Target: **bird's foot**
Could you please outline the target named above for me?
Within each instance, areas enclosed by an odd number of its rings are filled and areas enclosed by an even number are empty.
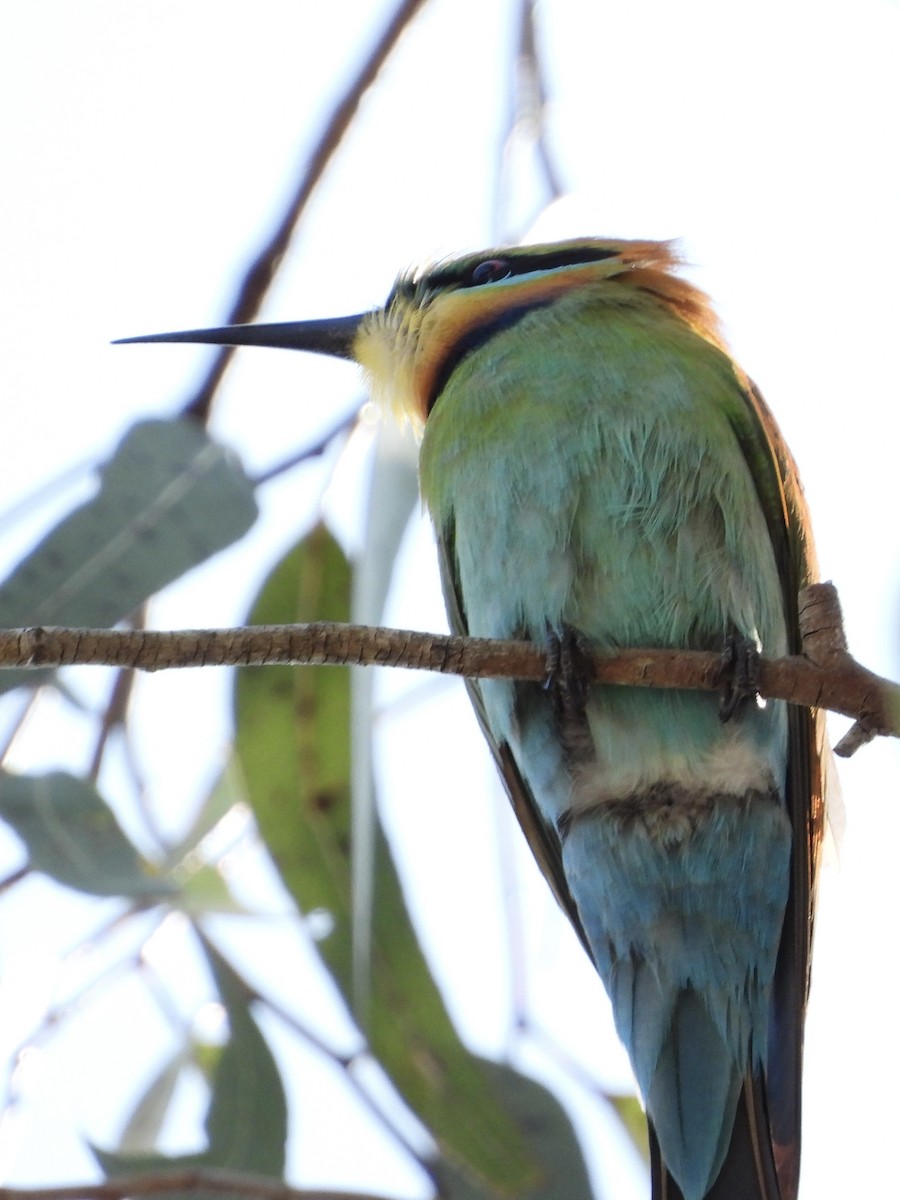
[[[748,699],[757,699],[759,691],[761,676],[759,647],[753,639],[736,634],[730,634],[726,637],[722,655],[719,683],[720,695],[719,718],[724,723],[731,719]]]
[[[587,700],[594,673],[592,649],[586,638],[579,630],[565,624],[559,630],[547,628],[547,674],[543,685],[550,697],[561,738],[570,760],[583,761],[592,755],[592,744],[587,716]]]

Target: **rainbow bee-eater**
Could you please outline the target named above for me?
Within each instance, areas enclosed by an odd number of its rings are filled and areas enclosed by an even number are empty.
[[[816,577],[810,527],[793,460],[759,392],[728,354],[706,297],[677,274],[677,260],[667,243],[588,240],[491,250],[400,277],[382,309],[337,320],[193,331],[144,339],[280,346],[352,358],[363,366],[375,394],[421,429],[420,488],[435,527],[450,625],[469,636],[529,639],[549,647],[546,684],[486,680],[468,685],[478,716],[535,857],[606,986],[645,1104],[651,1131],[653,1194],[659,1200],[793,1200],[798,1188],[802,1046],[822,817],[822,730],[819,716],[802,707],[695,691],[616,688],[588,682],[587,652],[633,646],[708,649],[751,645],[774,657],[799,651],[798,591]]]

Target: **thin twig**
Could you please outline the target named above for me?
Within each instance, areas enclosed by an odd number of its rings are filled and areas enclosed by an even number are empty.
[[[112,981],[133,971],[136,965],[133,959],[123,960],[119,959],[105,967],[100,974],[92,978],[74,994],[46,1009],[41,1019],[33,1028],[31,1033],[17,1044],[10,1055],[3,1071],[0,1099],[0,1109],[6,1109],[18,1102],[16,1079],[16,1070],[23,1057],[25,1051],[43,1043],[88,1003],[95,992],[106,986]]]
[[[239,982],[247,1003],[255,1002],[265,1008],[308,1045],[343,1072],[347,1085],[361,1104],[368,1110],[369,1114],[409,1157],[420,1166],[425,1173],[431,1174],[429,1164],[391,1120],[354,1071],[355,1067],[365,1060],[375,1061],[361,1031],[358,1031],[360,1042],[353,1051],[345,1052],[332,1045],[300,1019],[272,997],[261,992],[231,963],[230,969]],[[203,929],[195,925],[194,930],[198,938],[207,946],[218,952],[215,946]]]
[[[367,58],[350,82],[327,119],[324,128],[303,169],[301,177],[278,225],[249,268],[225,323],[238,324],[252,321],[257,314],[288,246],[301,215],[352,121],[363,96],[374,81],[403,32],[423,4],[425,0],[401,0]],[[233,348],[224,348],[218,352],[206,377],[195,395],[183,410],[183,415],[201,422],[207,421],[213,397],[233,354]]]
[[[617,1094],[603,1087],[599,1080],[585,1067],[582,1061],[574,1057],[549,1033],[539,1024],[525,1017],[517,1026],[520,1035],[529,1039],[542,1050],[555,1065],[567,1074],[591,1097],[608,1104],[613,1104]]]
[[[546,123],[547,93],[540,57],[539,41],[536,28],[536,0],[519,0],[512,50],[513,57],[506,107],[496,161],[492,223],[497,240],[508,241],[517,240],[508,227],[510,214],[521,190],[513,167],[520,150],[533,158],[533,169],[546,197],[538,204],[538,212],[562,195],[563,187],[548,143]],[[538,213],[534,213],[525,224],[531,224]]]
[[[563,193],[563,186],[548,144],[546,121],[548,94],[541,61],[536,25],[537,0],[523,0],[520,23],[518,49],[520,80],[519,85],[520,93],[524,91],[524,97],[520,97],[519,106],[532,124],[532,135],[539,165],[551,198],[558,199]]]
[[[343,416],[333,425],[312,445],[294,452],[283,460],[267,468],[252,479],[254,488],[269,482],[286,472],[317,457],[321,457],[334,443],[341,434],[349,435],[359,422],[361,409],[358,405],[354,410]]]
[[[15,885],[30,874],[33,868],[30,863],[26,863],[10,872],[0,880],[0,895],[4,892]]]
[[[120,672],[115,681],[100,722],[100,728],[88,774],[89,777],[95,784],[99,776],[108,742],[114,730],[120,726],[124,728],[135,679],[134,673],[126,669]],[[145,600],[127,621],[132,629],[143,629],[146,625],[148,604]],[[154,836],[158,831],[153,827],[152,819],[147,822]]]
[[[256,626],[236,629],[171,631],[33,628],[0,632],[0,667],[21,668],[74,665],[101,665],[156,670],[180,667],[290,665],[373,665],[432,671],[474,678],[511,678],[538,682],[546,679],[547,663],[544,650],[535,643],[455,636],[330,623]],[[806,634],[807,655],[760,659],[760,696],[839,712],[858,721],[857,742],[879,735],[900,736],[900,686],[862,667],[847,652],[835,653],[832,640],[824,664],[813,659],[827,614],[828,604],[837,605],[836,594],[830,583],[806,589],[801,606],[812,627]],[[595,682],[608,685],[716,691],[722,686],[723,656],[715,651],[631,648],[594,656]]]
[[[40,689],[36,689],[28,695],[18,714],[14,720],[9,731],[5,742],[0,748],[0,768],[4,765],[17,740],[25,729],[38,703],[42,693]]]
[[[393,1141],[428,1174],[429,1165],[422,1155],[393,1122],[359,1077],[355,1068],[368,1059],[372,1064],[376,1061],[367,1045],[362,1044],[354,1052],[344,1053],[326,1044],[320,1036],[273,998],[252,989],[252,997],[281,1021],[297,1035],[342,1070],[348,1087],[362,1106],[366,1108],[370,1116]]]

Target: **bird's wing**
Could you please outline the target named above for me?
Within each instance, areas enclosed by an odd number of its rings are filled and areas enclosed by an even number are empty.
[[[810,976],[813,926],[824,823],[823,761],[826,754],[824,713],[792,704],[788,706],[789,750],[786,802],[793,833],[790,888],[772,992],[766,1083],[766,1103],[782,1199],[791,1200],[797,1195],[799,1177],[803,1035]],[[817,578],[817,566],[811,539],[809,517],[794,461],[758,388],[748,381],[744,392],[746,408],[731,421],[749,466],[766,518],[783,588],[783,599],[788,627],[790,653],[801,653],[798,613],[798,592]]]
[[[796,1200],[799,1182],[803,1037],[809,982],[817,878],[824,827],[823,761],[826,753],[823,713],[792,704],[788,706],[788,774],[786,782],[786,805],[792,829],[791,879],[770,1004],[769,1041],[765,1075],[747,1074],[729,1147],[721,1172],[704,1200]],[[818,578],[808,513],[793,459],[758,389],[738,372],[743,403],[729,412],[731,424],[749,468],[766,519],[782,586],[790,653],[801,652],[798,616],[798,591]],[[651,1168],[653,1200],[683,1200],[681,1191],[664,1166],[651,1128]]]
[[[498,740],[489,725],[481,693],[476,681],[466,679],[466,686],[479,724],[491,750],[512,805],[514,813],[536,861],[555,897],[573,926],[589,956],[593,959],[576,907],[569,890],[563,869],[559,838],[541,816],[531,790],[525,781],[507,744]],[[450,625],[455,633],[466,635],[468,631],[456,570],[452,528],[438,532],[438,555],[442,586]]]

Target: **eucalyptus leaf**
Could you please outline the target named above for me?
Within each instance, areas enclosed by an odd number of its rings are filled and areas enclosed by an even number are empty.
[[[186,873],[176,869],[170,875],[178,893],[172,898],[172,906],[195,918],[214,914],[253,915],[253,910],[235,899],[222,872],[213,864],[201,864],[197,869]]]
[[[145,599],[245,534],[258,515],[252,485],[234,455],[218,444],[194,421],[180,420],[146,420],[130,428],[109,461],[101,467],[98,494],[68,515],[37,545],[0,586],[0,628],[39,626],[111,627],[134,611]],[[0,680],[0,692],[21,684],[35,685],[47,680],[49,672],[5,672]]]
[[[504,1107],[527,1133],[530,1152],[538,1161],[540,1172],[534,1184],[517,1195],[517,1200],[596,1200],[579,1143],[569,1118],[559,1101],[541,1084],[506,1065],[483,1060],[484,1069],[492,1080]],[[431,1164],[442,1200],[484,1200],[488,1193],[454,1164],[440,1160]]]
[[[650,1151],[647,1118],[640,1102],[634,1094],[612,1094],[608,1093],[606,1097],[621,1123],[626,1134],[649,1167],[650,1161]]]
[[[127,1155],[145,1155],[152,1152],[167,1117],[175,1091],[184,1071],[193,1065],[190,1045],[186,1042],[162,1064],[133,1108],[120,1136],[118,1152]]]
[[[0,771],[0,817],[12,827],[25,844],[31,867],[50,876],[60,883],[90,894],[102,896],[126,896],[136,900],[171,897],[174,889],[138,852],[123,832],[107,803],[89,781],[63,772],[34,775],[18,775]]]
[[[419,497],[417,448],[410,432],[392,421],[380,421],[377,426],[374,456],[366,506],[366,524],[361,551],[356,561],[352,579],[351,618],[354,624],[380,625],[400,544]],[[353,957],[357,1008],[367,1003],[362,984],[370,977],[372,931],[368,924],[373,906],[376,832],[372,737],[375,671],[357,668],[351,672],[351,731],[353,751],[351,763],[352,832]]]
[[[209,1141],[207,1165],[281,1178],[284,1170],[287,1134],[287,1105],[284,1089],[274,1058],[249,1009],[246,987],[230,965],[209,943],[204,943],[206,954],[228,1016],[230,1035],[216,1070],[206,1128]]]
[[[331,932],[316,944],[348,1007],[353,1008],[350,830],[350,687],[347,669],[270,667],[241,669],[236,682],[236,746],[259,827],[286,886],[302,911],[327,910],[333,921]],[[459,1041],[415,936],[394,865],[380,825],[376,821],[371,957],[367,1010],[355,1014],[374,1055],[406,1102],[432,1133],[442,1153],[494,1197],[525,1194],[538,1178],[538,1167],[522,1128],[502,1103],[490,1071]],[[334,540],[320,525],[283,561],[266,583],[251,618],[255,624],[348,619],[352,571]]]
[[[284,1173],[287,1133],[287,1108],[284,1089],[274,1058],[249,1009],[246,987],[225,959],[207,942],[202,943],[221,998],[228,1014],[229,1038],[219,1052],[211,1084],[210,1102],[204,1125],[208,1148],[195,1154],[168,1156],[156,1153],[131,1154],[90,1147],[106,1174],[119,1176],[144,1172],[162,1173],[190,1167],[205,1167],[282,1179]],[[169,1194],[180,1200],[195,1199],[211,1200],[217,1193],[208,1190]]]
[[[170,847],[166,856],[166,864],[177,865],[188,855],[197,850],[203,840],[232,809],[247,802],[241,771],[233,756],[229,756],[222,770],[196,811],[190,825],[178,842]]]

